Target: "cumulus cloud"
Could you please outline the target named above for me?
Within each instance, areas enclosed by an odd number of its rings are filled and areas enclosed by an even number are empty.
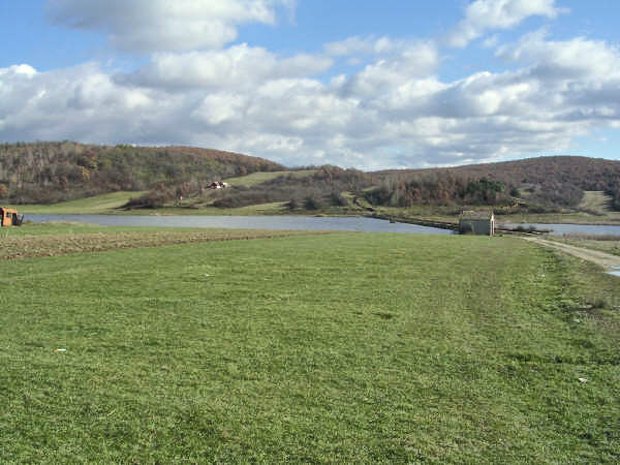
[[[620,127],[620,52],[614,44],[580,37],[559,41],[540,31],[526,35],[512,44],[487,43],[509,66],[509,71],[474,71],[458,80],[441,78],[442,49],[434,40],[400,40],[388,37],[354,37],[325,45],[320,53],[282,56],[264,48],[241,44],[212,49],[174,51],[174,41],[164,32],[165,47],[149,55],[147,62],[134,70],[110,70],[96,63],[41,73],[26,63],[0,69],[0,140],[69,139],[100,143],[189,144],[261,155],[291,166],[326,163],[370,169],[451,164],[489,160],[568,148],[575,136],[587,134],[593,128]],[[511,27],[532,14],[547,16],[558,14],[553,1],[477,0],[471,4],[459,29],[467,41],[491,29]],[[57,0],[55,12],[71,7],[76,27],[105,28],[129,45],[143,34],[125,35],[106,8],[129,9],[121,1],[108,2],[99,20],[95,6],[101,2]],[[232,0],[228,5],[263,5],[255,13],[245,12],[247,20],[271,22],[277,2]],[[234,28],[241,22],[225,11],[215,12],[220,1],[212,1],[211,18],[219,18]],[[361,61],[354,71],[336,75],[339,65],[353,58]],[[146,13],[157,11],[164,3],[158,0],[146,4]],[[204,4],[198,0],[183,2],[184,8]]]
[[[169,89],[208,88],[228,87],[240,90],[255,86],[266,79],[313,76],[327,70],[332,64],[332,60],[326,57],[303,54],[285,58],[281,58],[263,48],[241,44],[222,50],[189,52],[185,53],[165,53],[155,54],[149,64],[130,76],[119,76],[119,79],[128,79],[135,84],[160,87]]]
[[[3,123],[0,127],[0,137],[6,140],[56,140],[66,138],[78,138],[101,141],[115,138],[117,132],[124,123],[127,127],[122,131],[126,133],[137,129],[143,119],[142,112],[152,106],[154,102],[149,92],[143,89],[119,88],[108,75],[95,64],[86,64],[80,66],[53,72],[40,73],[28,66],[14,67],[0,70],[0,117]]]
[[[104,143],[191,144],[262,155],[290,165],[328,163],[370,169],[464,163],[567,148],[575,136],[587,134],[591,128],[620,125],[620,54],[611,44],[578,38],[566,41],[551,41],[539,32],[498,50],[498,56],[515,64],[514,70],[502,72],[476,72],[460,80],[444,81],[436,74],[439,53],[432,43],[417,43],[387,55],[379,54],[357,72],[327,80],[308,76],[325,68],[321,57],[279,57],[265,50],[241,45],[218,51],[155,56],[152,63],[138,73],[107,72],[95,63],[51,72],[38,72],[27,64],[0,69],[0,138],[8,140],[65,138]]]
[[[57,24],[77,29],[101,31],[107,34],[113,46],[126,51],[148,52],[165,51],[182,51],[200,49],[219,48],[235,39],[237,35],[237,27],[242,24],[255,22],[273,25],[276,19],[276,10],[282,7],[293,9],[295,0],[113,0],[48,0],[48,15]]]
[[[538,31],[526,35],[516,44],[504,46],[498,49],[497,55],[504,59],[528,65],[533,65],[532,72],[542,78],[569,79],[579,79],[590,78],[598,80],[603,76],[608,76],[618,73],[618,64],[620,60],[620,53],[618,48],[601,41],[590,40],[580,37],[565,41],[556,41],[548,40],[546,31]]]
[[[554,18],[562,11],[555,6],[555,0],[475,0],[467,6],[465,17],[448,37],[448,44],[457,47],[463,47],[489,30],[508,29],[513,28],[529,17],[536,16],[542,16],[550,18]]]
[[[432,42],[420,42],[404,47],[399,47],[398,52],[387,55],[381,55],[380,58],[366,65],[360,72],[341,82],[340,86],[344,93],[372,99],[383,99],[385,95],[417,78],[425,78],[435,73],[439,62],[438,50]]]

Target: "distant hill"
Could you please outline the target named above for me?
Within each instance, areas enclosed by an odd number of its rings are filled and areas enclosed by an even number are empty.
[[[434,168],[414,170],[389,170],[377,172],[378,175],[403,175],[408,176],[426,173],[451,173],[473,178],[485,177],[502,181],[508,184],[543,184],[547,182],[568,183],[580,186],[586,190],[603,190],[613,179],[617,179],[620,174],[620,161],[578,156],[545,156],[511,161],[444,168]]]
[[[73,142],[39,142],[33,143],[0,144],[0,199],[14,203],[51,203],[117,191],[142,191],[162,186],[169,188],[191,190],[226,177],[240,176],[259,171],[275,171],[285,169],[280,165],[265,159],[216,150],[187,147],[139,147],[128,145],[107,146],[82,144]]]
[[[379,185],[369,197],[377,204],[406,206],[417,203],[442,204],[450,202],[494,204],[525,202],[534,207],[545,210],[567,207],[575,207],[581,202],[584,191],[603,191],[612,198],[612,206],[616,209],[620,209],[620,161],[574,156],[549,156],[504,162],[463,166],[447,168],[435,168],[419,170],[387,170],[374,173],[379,180]]]
[[[587,209],[582,202],[585,191],[602,191],[610,197],[616,209],[620,204],[620,162],[600,159],[568,157],[543,157],[501,163],[415,170],[391,170],[367,173],[330,166],[316,167],[303,171],[273,172],[268,176],[250,176],[247,182],[232,182],[233,188],[195,200],[199,205],[219,207],[239,207],[272,202],[287,202],[291,210],[319,210],[336,207],[379,207],[383,206],[407,208],[416,205],[459,207],[493,206],[498,213],[524,211],[540,213]]]
[[[457,208],[469,206],[492,206],[499,212],[544,212],[587,209],[588,202],[584,202],[584,191],[597,191],[611,202],[609,207],[620,211],[620,161],[571,156],[540,157],[514,161],[443,168],[380,171],[369,173],[331,166],[309,167],[304,170],[292,170],[265,159],[222,151],[189,147],[137,147],[128,145],[106,146],[81,144],[73,142],[0,144],[0,201],[14,203],[53,203],[120,191],[142,192],[128,202],[126,208],[155,208],[165,206],[178,206],[190,208],[231,208],[273,203],[286,204],[291,211],[304,210],[341,209],[345,211],[366,210],[382,206],[407,208],[416,205],[445,206]],[[206,188],[212,181],[230,179],[231,188],[214,191]]]

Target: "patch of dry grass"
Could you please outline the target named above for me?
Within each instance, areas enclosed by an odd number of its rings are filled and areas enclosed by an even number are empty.
[[[616,235],[598,235],[576,234],[566,234],[560,237],[549,236],[549,239],[575,246],[590,249],[615,255],[620,255],[620,237]]]
[[[323,234],[328,232],[253,230],[223,230],[207,229],[209,230],[171,231],[108,231],[102,232],[37,235],[6,236],[0,242],[0,260],[62,255],[87,252],[98,252],[121,249],[164,246],[164,245],[219,241],[240,240]]]

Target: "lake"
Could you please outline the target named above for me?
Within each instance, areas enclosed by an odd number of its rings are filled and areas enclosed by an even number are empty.
[[[613,235],[620,236],[620,225],[599,225],[577,224],[554,224],[532,223],[509,223],[499,225],[503,227],[515,228],[520,226],[526,228],[532,226],[539,230],[551,230],[550,234],[560,236],[566,234],[604,235]]]
[[[451,230],[404,223],[392,223],[388,221],[374,218],[362,217],[322,217],[300,216],[158,216],[106,215],[81,215],[73,214],[45,215],[29,214],[26,219],[35,222],[71,222],[88,223],[106,226],[129,226],[215,228],[248,229],[294,230],[329,230],[375,232],[388,232],[422,234],[454,234]],[[558,224],[527,223],[518,224],[501,224],[501,226],[513,228],[520,226],[527,228],[532,226],[539,230],[551,230],[551,235],[576,234],[601,235],[615,235],[620,236],[620,226],[614,225]]]
[[[29,214],[26,219],[33,222],[72,222],[87,223],[106,226],[134,226],[167,227],[216,228],[248,229],[287,230],[327,230],[373,232],[383,232],[425,234],[452,234],[452,230],[402,223],[391,223],[385,220],[362,217],[321,217],[299,216],[136,216],[124,215],[120,216],[106,215],[45,215]]]

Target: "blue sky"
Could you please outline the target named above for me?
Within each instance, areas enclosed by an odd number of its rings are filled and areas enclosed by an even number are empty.
[[[183,144],[237,151],[262,156],[293,166],[326,163],[366,169],[452,165],[555,154],[574,154],[620,159],[620,35],[613,22],[620,17],[620,2],[609,0],[447,0],[425,1],[397,0],[194,0],[170,2],[163,0],[0,0],[0,141],[71,139],[91,143]]]

